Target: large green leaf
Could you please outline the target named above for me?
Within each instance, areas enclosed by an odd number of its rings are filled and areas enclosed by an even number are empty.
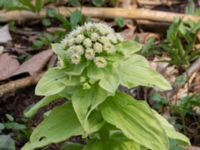
[[[144,86],[155,87],[155,86],[160,88],[164,90],[168,90],[171,89],[171,86],[167,80],[166,82],[166,79],[158,73],[149,67],[148,63],[145,58],[139,55],[132,55],[132,56],[127,59],[127,60],[117,62],[118,66],[116,70],[118,73],[120,77],[120,80],[121,84],[130,88],[135,87],[140,85]]]
[[[101,111],[104,119],[109,123],[116,126],[118,128],[123,132],[126,137],[150,149],[155,150],[167,150],[168,148],[168,139],[164,131],[154,115],[150,108],[145,102],[141,101],[137,101],[125,94],[121,93],[116,93],[116,95],[112,97],[109,97],[101,106]]]
[[[30,138],[30,142],[29,142],[21,149],[24,150],[32,150],[41,147],[45,146],[52,143],[57,143],[65,140],[72,136],[80,135],[83,134],[83,129],[82,129],[80,124],[71,104],[72,103],[67,103],[65,104],[57,107],[53,109],[50,113],[35,129],[32,134]]]
[[[155,116],[161,124],[161,125],[165,131],[168,137],[172,139],[174,139],[180,142],[181,144],[190,145],[190,142],[188,138],[184,135],[176,131],[174,127],[163,117],[155,111],[153,110],[152,110]]]
[[[142,47],[142,45],[135,41],[126,41],[122,42],[116,45],[115,48],[116,50],[121,52],[126,56],[128,57],[129,56],[134,53],[138,52]]]
[[[112,68],[108,68],[105,70],[104,71],[104,77],[100,80],[99,85],[102,88],[112,94],[114,94],[116,91],[120,83],[119,77],[117,73],[119,73],[115,70],[117,69],[113,69],[116,67],[114,64]]]
[[[108,95],[108,93],[97,85],[93,85],[89,90],[83,90],[81,86],[77,91],[76,91],[72,97],[72,103],[75,111],[84,129],[87,134],[90,132],[88,121],[88,118],[91,112],[100,104],[105,100]],[[98,119],[97,121],[99,122]]]
[[[140,150],[140,146],[136,143],[135,142],[126,140],[127,141],[119,141],[111,139],[109,139],[105,141],[98,140],[94,140],[84,147],[83,150]]]
[[[38,83],[36,87],[35,93],[37,94],[35,95],[46,95],[44,96],[54,95],[62,91],[65,87],[66,86],[65,83],[68,79],[68,77],[64,71],[65,70],[62,70],[58,68],[54,68],[50,69],[46,72],[42,78]]]
[[[55,100],[61,98],[61,96],[57,95],[49,95],[51,96],[47,96],[43,98],[37,103],[26,112],[25,113],[26,118],[27,117],[31,117],[41,108],[45,106]]]

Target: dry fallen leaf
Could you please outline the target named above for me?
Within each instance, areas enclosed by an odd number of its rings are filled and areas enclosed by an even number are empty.
[[[128,29],[123,30],[125,31],[120,32],[121,36],[126,39],[128,40],[132,40],[135,36],[135,34],[134,36],[135,28],[132,28]]]
[[[30,59],[24,62],[17,71],[12,74],[12,76],[14,76],[25,73],[29,73],[31,75],[37,74],[38,73],[42,71],[42,70],[46,65],[49,60],[53,54],[53,51],[51,50],[46,50],[44,51],[43,51],[35,55]]]
[[[11,78],[12,73],[16,71],[19,67],[20,64],[19,63],[17,59],[6,53],[2,54],[0,54],[0,80],[4,80],[9,78],[10,76]]]
[[[190,146],[191,147],[187,147],[186,150],[200,150],[200,147]]]
[[[11,40],[12,40],[9,30],[9,29],[8,25],[6,25],[0,28],[0,43],[6,43]]]

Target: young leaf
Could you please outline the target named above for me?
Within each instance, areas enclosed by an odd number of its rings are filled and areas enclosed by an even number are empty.
[[[55,43],[57,44],[52,44],[52,49],[56,55],[57,55],[60,62],[61,67],[67,67],[69,63],[69,59],[67,58],[66,51],[65,52],[64,48],[62,44]]]
[[[75,28],[77,26],[81,19],[82,15],[81,11],[77,10],[73,12],[70,14],[70,22],[72,26],[72,28]]]
[[[32,11],[35,12],[35,8],[31,1],[29,0],[19,0],[20,3],[24,5],[24,6],[28,8]]]
[[[95,6],[99,7],[103,5],[105,1],[106,0],[92,0],[92,2]]]
[[[115,126],[121,130],[127,138],[131,139],[147,148],[154,150],[168,150],[168,139],[164,131],[161,126],[156,119],[150,108],[145,102],[141,101],[137,101],[135,100],[131,97],[125,94],[121,93],[116,93],[116,95],[112,97],[109,97],[101,106],[101,110],[103,118],[109,123]]]
[[[123,28],[125,26],[125,22],[123,17],[117,17],[115,18],[115,22],[119,27]]]
[[[22,149],[22,150],[26,150],[39,148],[47,145],[53,143],[57,143],[65,140],[71,137],[72,136],[83,134],[83,131],[78,120],[71,104],[72,103],[67,103],[65,104],[57,107],[53,109],[50,113],[35,129],[32,134],[30,138],[30,142],[27,143]]]
[[[50,69],[46,72],[42,78],[38,83],[35,90],[36,95],[42,95],[47,96],[56,94],[62,91],[66,86],[65,82],[69,79],[68,78],[67,74],[64,72],[65,71],[58,68],[53,68],[51,69]]]
[[[35,10],[36,12],[40,12],[41,8],[42,10],[43,4],[43,0],[36,0],[35,3]]]
[[[81,5],[81,4],[79,0],[70,0],[68,1],[72,6],[77,7]]]

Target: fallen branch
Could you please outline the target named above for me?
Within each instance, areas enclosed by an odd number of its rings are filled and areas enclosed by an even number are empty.
[[[28,77],[21,79],[20,79],[13,81],[10,82],[2,85],[0,85],[0,96],[2,96],[8,93],[14,92],[19,89],[20,89],[36,84],[41,78],[43,73],[40,73],[40,74]]]
[[[183,21],[186,22],[189,20],[196,22],[200,21],[200,17],[198,16],[187,15],[183,14],[167,12],[158,11],[145,9],[132,8],[128,9],[122,8],[98,8],[86,7],[82,7],[81,10],[84,15],[93,17],[108,18],[113,18],[121,16],[127,19],[141,19],[154,21],[167,22],[171,22],[176,18],[182,18]],[[45,17],[47,13],[47,8],[45,8],[38,14],[26,11],[12,11],[10,12],[0,11],[0,14],[1,22],[7,22],[12,20],[20,22],[36,19],[41,19]],[[56,8],[61,14],[65,16],[69,16],[71,12],[75,11],[77,9],[81,9],[79,8],[63,7],[59,7],[57,8]]]

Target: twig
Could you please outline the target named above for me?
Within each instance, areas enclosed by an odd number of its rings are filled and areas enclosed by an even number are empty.
[[[187,77],[188,80],[193,74],[194,73],[200,69],[200,57],[185,71],[186,72],[182,74],[186,77]],[[178,89],[177,88],[172,91],[168,92],[168,96],[171,97],[175,95],[177,93]]]
[[[164,0],[138,0],[138,3],[142,5],[165,5],[170,6],[175,4],[179,4],[181,2],[177,0],[170,1],[166,0],[162,1]]]
[[[104,18],[113,18],[119,16],[123,17],[127,19],[141,19],[155,21],[167,22],[171,22],[176,18],[181,18],[185,23],[189,20],[196,22],[200,21],[200,17],[198,16],[187,15],[183,14],[167,12],[158,11],[145,9],[132,8],[128,9],[122,8],[98,8],[86,7],[82,7],[81,11],[84,15],[88,16]],[[0,14],[1,22],[7,22],[12,20],[20,22],[27,21],[25,20],[41,19],[45,17],[47,13],[47,8],[44,8],[39,14],[31,13],[33,12],[23,11],[14,11],[10,12],[0,11]],[[57,8],[56,8],[61,14],[65,16],[69,16],[71,11],[72,12],[80,8],[63,7],[59,7]]]
[[[10,82],[2,85],[0,85],[0,96],[4,96],[2,95],[9,93],[14,92],[19,89],[20,89],[36,84],[41,78],[43,73],[42,73],[32,76],[21,79],[20,79],[13,81]]]
[[[200,69],[200,58],[199,58],[186,70],[188,71],[186,71],[188,76],[190,77],[192,74]],[[186,74],[186,73],[185,72],[185,74]]]

